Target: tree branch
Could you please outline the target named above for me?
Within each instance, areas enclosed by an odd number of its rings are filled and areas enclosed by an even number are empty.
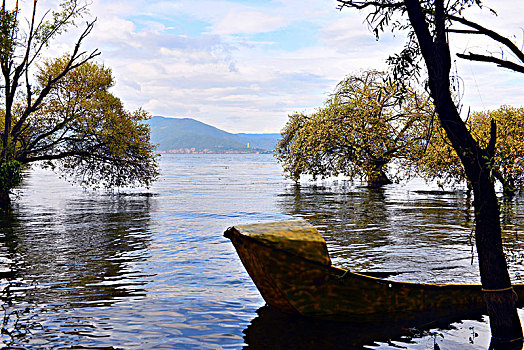
[[[351,8],[355,8],[359,10],[364,9],[368,7],[374,7],[378,9],[401,9],[404,5],[402,1],[396,2],[371,1],[364,1],[342,0],[336,0],[340,3],[337,9],[341,10],[346,7]]]
[[[79,53],[79,52],[82,41],[88,36],[94,27],[95,20],[87,23],[86,28],[77,41],[68,62],[60,74],[53,78],[49,78],[47,83],[41,91],[39,95],[33,103],[27,106],[20,118],[13,128],[11,135],[15,141],[21,128],[30,114],[37,110],[44,99],[49,93],[54,85],[70,71],[82,65],[100,54],[97,48],[82,60],[74,62],[86,53],[84,52]]]
[[[467,34],[483,34],[479,32],[480,31],[474,30],[469,30],[451,29],[446,29],[446,32],[449,33]]]
[[[30,53],[31,44],[34,37],[34,25],[35,21],[36,13],[37,0],[33,0],[33,5],[32,14],[31,18],[29,32],[27,39],[26,48],[24,56],[21,62],[16,66],[12,80],[12,85],[13,93],[19,85],[18,82],[22,75],[28,61]],[[27,85],[29,84],[27,81]]]
[[[491,119],[490,130],[490,139],[486,148],[486,150],[488,157],[494,157],[495,153],[495,149],[497,137],[497,128],[495,119]]]
[[[75,5],[70,11],[67,16],[62,19],[47,35],[41,39],[40,45],[34,49],[35,52],[32,57],[29,61],[29,64],[32,64],[34,60],[38,57],[43,49],[56,34],[60,32],[61,28],[67,25],[71,18],[73,18],[76,14],[85,10],[86,6],[78,7],[75,0]],[[49,11],[42,17],[40,22],[35,29],[35,33],[40,29],[43,23],[45,17]],[[93,22],[96,22],[96,18]]]
[[[509,69],[517,72],[524,73],[524,66],[513,62],[501,59],[491,56],[476,54],[470,52],[469,54],[457,54],[458,57],[472,61],[486,62],[495,63],[500,67]]]
[[[509,39],[501,35],[474,22],[470,21],[458,16],[448,15],[448,18],[452,20],[460,23],[467,26],[475,29],[476,33],[485,35],[505,46],[511,50],[516,56],[520,61],[524,63],[524,53]]]
[[[434,61],[434,42],[425,19],[424,13],[422,8],[418,0],[405,0],[408,16],[418,40],[421,51],[424,58],[428,63]],[[428,68],[432,66],[431,64],[427,64]]]
[[[30,143],[28,147],[26,147],[27,153],[31,153],[41,151],[45,149],[53,146],[59,143],[68,131],[67,129],[52,143],[40,148],[36,149],[35,148],[40,141],[54,134],[58,131],[64,129],[75,117],[69,117],[71,118],[66,118],[61,122],[56,125],[51,129],[47,132],[43,133],[39,135]]]
[[[19,161],[26,164],[29,163],[40,161],[60,160],[69,157],[82,157],[86,159],[93,159],[110,162],[116,160],[111,157],[107,157],[93,152],[72,150],[74,151],[66,151],[59,153],[44,155],[37,156],[33,157],[27,157],[23,159],[19,159]]]

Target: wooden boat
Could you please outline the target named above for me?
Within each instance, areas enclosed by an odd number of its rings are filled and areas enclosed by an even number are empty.
[[[478,316],[485,313],[485,304],[481,285],[465,284],[436,284],[401,282],[380,278],[381,273],[357,273],[332,266],[325,241],[314,227],[303,220],[286,221],[238,226],[228,228],[224,235],[231,240],[244,266],[266,302],[272,307],[284,312],[325,319],[359,322],[375,322],[390,319],[415,320],[429,322],[471,316]],[[521,307],[524,300],[524,284],[518,284],[513,286]]]

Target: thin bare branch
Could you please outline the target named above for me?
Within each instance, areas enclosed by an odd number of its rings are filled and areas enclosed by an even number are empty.
[[[87,27],[77,41],[68,62],[60,74],[53,78],[49,77],[48,81],[32,104],[28,105],[22,115],[13,128],[11,133],[15,141],[21,128],[30,114],[38,109],[43,100],[49,93],[54,85],[70,71],[84,64],[100,54],[97,48],[85,57],[85,52],[79,52],[82,42],[90,33],[94,26],[96,19],[87,23]],[[80,58],[84,56],[83,60]]]
[[[483,34],[476,30],[469,30],[451,29],[446,29],[446,32],[449,33],[467,34],[481,34],[481,35]]]
[[[390,9],[401,9],[404,5],[402,1],[395,2],[373,1],[364,1],[342,0],[337,0],[339,3],[338,9],[341,10],[346,7],[351,8],[355,8],[361,10],[370,7],[378,8],[383,9],[389,8]]]
[[[524,54],[510,39],[503,36],[474,22],[468,20],[464,18],[456,16],[448,15],[448,18],[454,21],[475,29],[479,34],[485,35],[496,41],[510,49],[520,61],[524,63]]]
[[[69,157],[79,156],[86,157],[92,156],[93,155],[88,152],[84,151],[67,151],[59,153],[44,155],[36,156],[32,157],[30,156],[21,160],[25,163],[28,163],[42,161],[56,160],[63,159]]]
[[[495,63],[500,67],[509,69],[517,72],[524,73],[524,65],[520,65],[516,63],[502,59],[491,56],[477,54],[471,53],[465,54],[457,54],[458,57],[472,61],[486,62]]]
[[[65,17],[53,27],[53,29],[48,33],[40,40],[40,44],[34,48],[34,52],[32,56],[29,60],[29,67],[37,59],[44,48],[48,45],[50,40],[54,36],[65,26],[66,26],[75,15],[77,13],[81,12],[86,9],[87,5],[79,7],[75,1],[75,6],[71,9],[67,16]],[[32,33],[35,34],[40,29],[44,22],[45,18],[50,11],[47,11],[41,19],[39,23]],[[96,18],[93,22],[96,22]]]
[[[490,138],[487,147],[486,146],[486,151],[489,157],[494,157],[495,153],[495,149],[497,138],[497,127],[495,119],[491,119],[490,128]]]
[[[37,152],[42,150],[44,149],[37,149],[35,148],[38,143],[42,140],[54,134],[58,131],[65,128],[74,118],[75,117],[69,117],[71,118],[66,118],[60,123],[59,123],[52,128],[48,131],[39,135],[32,141],[27,149],[32,151],[30,152]],[[68,130],[64,130],[63,135],[57,138],[57,140],[59,140],[66,134]]]

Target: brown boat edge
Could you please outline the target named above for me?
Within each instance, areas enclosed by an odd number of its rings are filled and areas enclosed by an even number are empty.
[[[304,219],[233,226],[227,229],[223,235],[231,240],[245,268],[267,304],[272,307],[283,312],[321,319],[351,322],[383,322],[387,320],[415,321],[428,323],[465,318],[478,317],[486,312],[484,294],[480,284],[439,284],[402,282],[381,278],[392,273],[376,272],[358,273],[332,266],[326,243],[318,231]],[[518,297],[520,307],[524,306],[524,284],[513,284],[513,288]]]

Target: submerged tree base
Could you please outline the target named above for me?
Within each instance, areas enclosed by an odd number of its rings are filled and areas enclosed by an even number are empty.
[[[522,349],[524,344],[522,338],[512,340],[508,341],[504,341],[493,337],[489,346],[488,350],[520,350]]]
[[[6,192],[0,192],[0,215],[6,215],[10,212],[11,206],[11,201],[8,193]]]
[[[366,185],[370,188],[379,188],[386,185],[391,184],[393,183],[382,170],[378,173],[375,173],[368,176],[368,185]]]

